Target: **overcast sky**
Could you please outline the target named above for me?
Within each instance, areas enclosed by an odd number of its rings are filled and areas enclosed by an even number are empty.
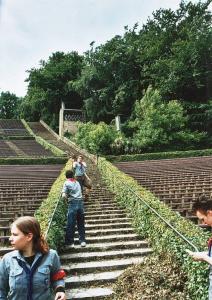
[[[152,12],[160,8],[171,8],[174,10],[178,8],[180,0],[0,0],[0,92],[10,91],[18,96],[25,96],[27,86],[24,81],[27,77],[26,71],[34,67],[38,67],[40,59],[47,60],[52,53],[58,51],[62,51],[66,53],[72,51],[77,51],[81,54],[90,48],[89,44],[95,40],[95,46],[102,44],[117,34],[122,35],[124,32],[124,26],[128,25],[131,29],[137,21],[141,27],[146,21],[148,16],[152,16]]]

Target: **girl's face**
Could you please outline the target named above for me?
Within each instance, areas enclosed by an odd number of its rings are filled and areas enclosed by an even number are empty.
[[[31,248],[33,235],[32,233],[25,234],[21,231],[19,230],[15,224],[14,223],[11,227],[11,235],[9,239],[13,248],[16,250],[26,251],[30,246]]]

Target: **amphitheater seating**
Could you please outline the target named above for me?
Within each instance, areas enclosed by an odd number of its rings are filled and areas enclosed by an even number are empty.
[[[169,205],[173,210],[177,211],[182,215],[197,222],[197,220],[192,212],[192,204],[200,195],[204,194],[209,197],[212,197],[212,157],[194,157],[192,158],[166,159],[162,160],[141,161],[129,162],[120,162],[115,164],[118,168],[134,178],[144,187],[151,191],[162,201]]]
[[[53,156],[52,152],[46,149],[35,141],[36,140],[12,140],[13,144],[20,150],[24,152],[26,156]]]
[[[50,157],[55,155],[51,151],[46,149],[41,145],[35,141],[34,137],[27,131],[23,124],[20,120],[0,119],[0,158],[23,157]]]
[[[28,124],[34,133],[38,136],[39,136],[55,146],[59,148],[65,152],[69,153],[71,156],[71,154],[76,154],[76,150],[75,153],[73,149],[70,149],[70,147],[60,140],[57,139],[57,137],[47,130],[42,124],[43,123],[37,122],[28,122]],[[72,153],[71,152],[72,150]]]
[[[9,146],[4,140],[0,140],[0,157],[5,157],[16,156],[16,152],[12,149]]]
[[[47,196],[53,183],[58,176],[60,172],[64,165],[0,165],[0,246],[5,245],[8,241],[8,237],[10,233],[10,225],[14,219],[20,216],[27,215],[33,215],[35,211],[40,205],[41,203]]]
[[[21,121],[22,120],[4,119],[0,119],[0,135],[5,136],[29,136],[29,134],[28,132]]]

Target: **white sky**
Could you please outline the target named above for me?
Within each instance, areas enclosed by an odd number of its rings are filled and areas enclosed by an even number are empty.
[[[0,0],[0,91],[9,91],[19,96],[25,96],[27,85],[24,81],[27,77],[26,71],[34,67],[38,67],[40,59],[47,60],[52,53],[58,51],[62,51],[66,53],[72,51],[77,51],[81,54],[90,48],[89,44],[95,40],[95,46],[100,45],[118,34],[121,35],[124,33],[124,26],[128,25],[131,29],[137,21],[140,26],[146,22],[147,17],[152,15],[152,12],[160,8],[168,8],[177,9],[181,0]]]

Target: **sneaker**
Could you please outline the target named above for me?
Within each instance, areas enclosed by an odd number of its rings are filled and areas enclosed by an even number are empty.
[[[86,242],[81,242],[81,247],[86,247]]]

